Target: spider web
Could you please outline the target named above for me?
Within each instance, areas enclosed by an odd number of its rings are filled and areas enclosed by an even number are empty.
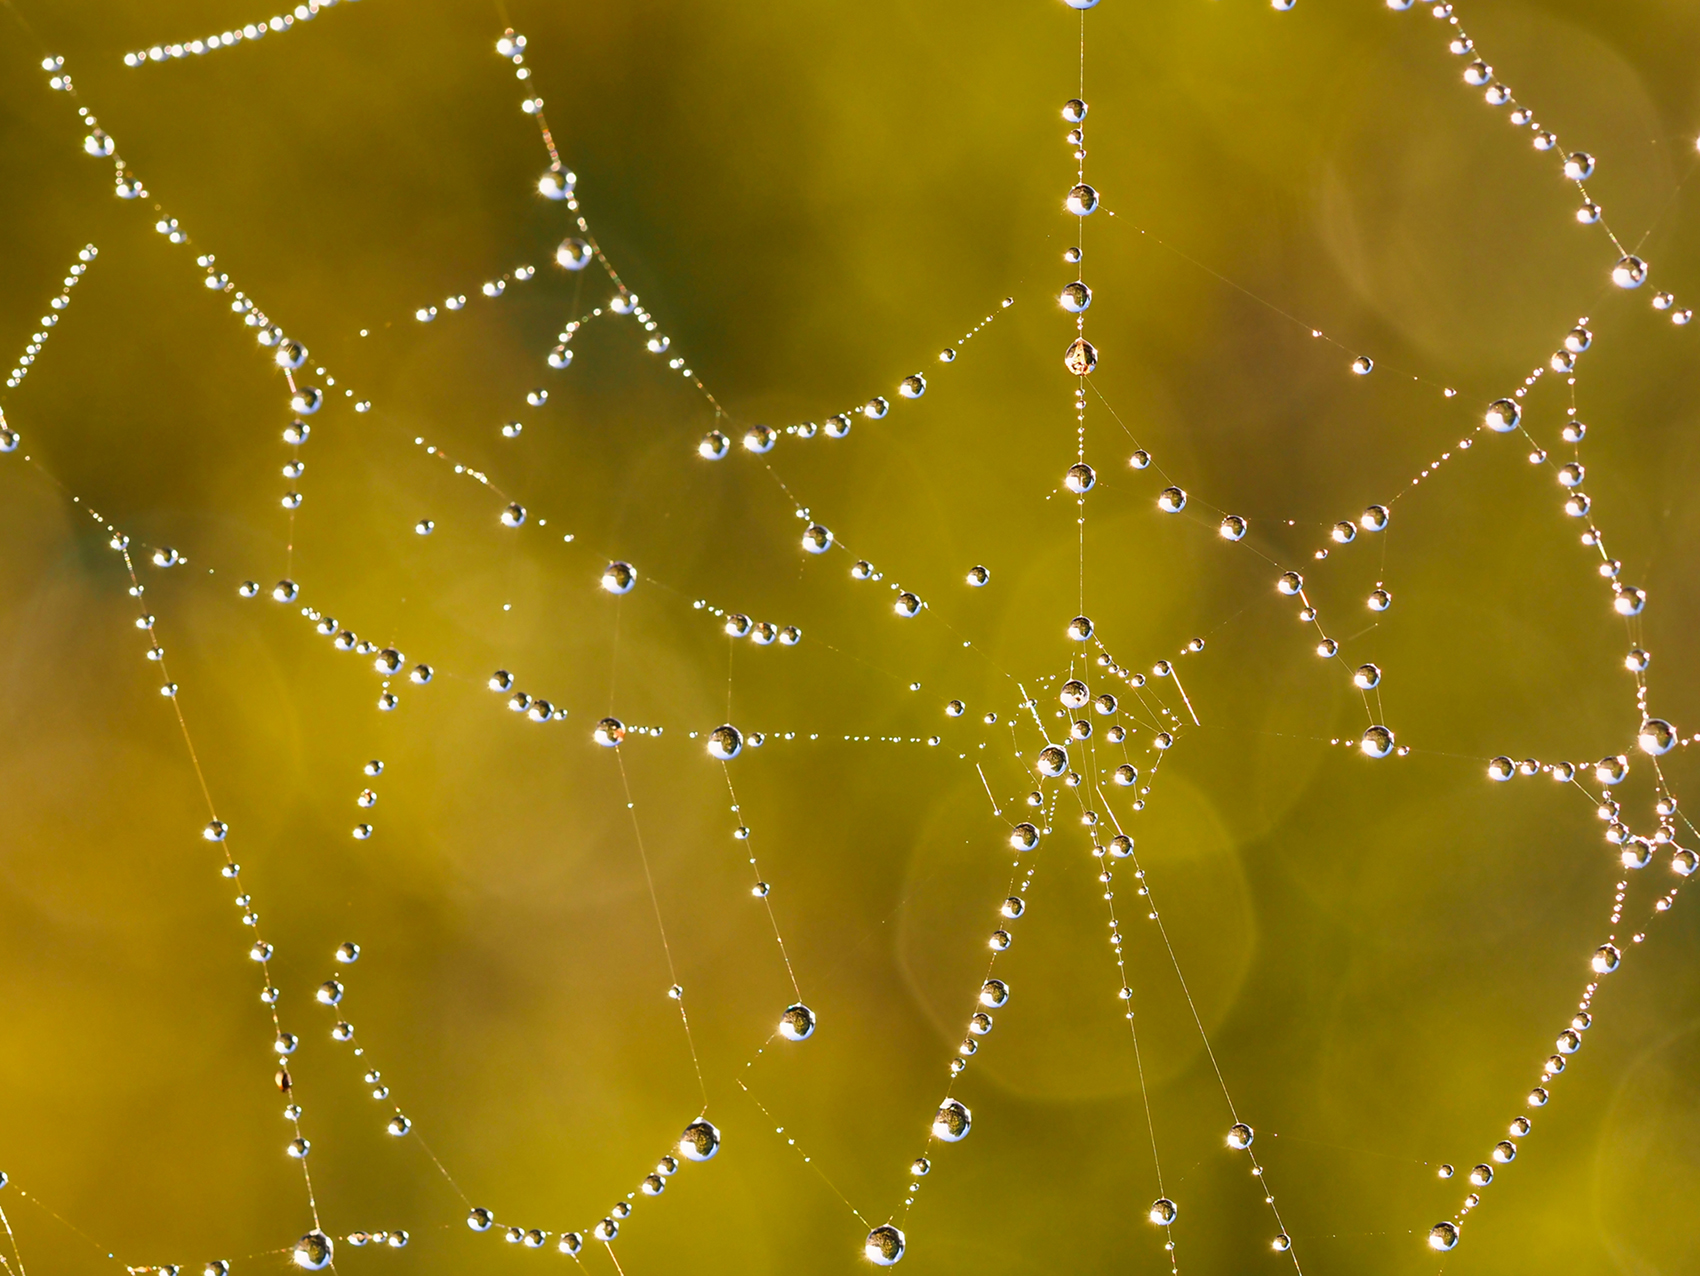
[[[599,237],[595,182],[560,200],[575,157],[549,101],[549,42],[507,43],[468,96],[494,184],[513,191],[505,237],[366,290],[395,304],[312,305],[310,233],[251,206],[245,263],[175,202],[204,182],[205,147],[173,142],[146,162],[112,142],[75,65],[43,62],[56,110],[42,132],[115,165],[123,215],[91,232],[8,381],[9,479],[20,537],[79,550],[90,593],[38,609],[17,667],[82,670],[83,689],[20,709],[19,805],[44,786],[96,825],[88,881],[15,869],[105,906],[77,1023],[95,1090],[148,1110],[118,1139],[49,1107],[73,1147],[142,1153],[95,1176],[53,1168],[40,1124],[14,1116],[14,1190],[38,1208],[6,1261],[88,1236],[60,1262],[135,1269],[320,1262],[319,1228],[344,1264],[579,1260],[644,1270],[689,1246],[727,1264],[854,1263],[863,1234],[901,1227],[909,1265],[970,1266],[1067,1230],[1076,1259],[1204,1270],[1262,1260],[1328,1272],[1362,1258],[1420,1270],[1434,1218],[1496,1255],[1527,1253],[1519,1225],[1488,1223],[1535,1160],[1574,1164],[1560,1124],[1569,1103],[1615,1115],[1596,1143],[1635,1164],[1623,1090],[1585,1093],[1539,1063],[1574,1013],[1625,1013],[1648,1044],[1616,1073],[1658,1090],[1663,993],[1619,1012],[1616,967],[1675,896],[1687,820],[1653,812],[1669,769],[1646,680],[1607,681],[1658,614],[1654,517],[1663,449],[1625,440],[1635,403],[1591,384],[1638,380],[1647,314],[1684,320],[1680,298],[1606,279],[1641,243],[1606,228],[1669,221],[1658,189],[1571,183],[1612,213],[1557,254],[1538,236],[1569,213],[1546,185],[1586,114],[1529,157],[1541,118],[1474,162],[1526,206],[1543,295],[1505,316],[1501,257],[1476,262],[1458,348],[1396,320],[1401,306],[1444,328],[1450,294],[1366,249],[1366,202],[1412,203],[1339,170],[1394,143],[1367,125],[1334,146],[1320,187],[1337,277],[1240,287],[1125,187],[1158,158],[1133,143],[1140,97],[1083,86],[1047,10],[1043,100],[1083,94],[1088,154],[1041,168],[1012,305],[928,302],[902,325],[853,337],[887,373],[782,392],[796,338],[759,340],[736,397],[706,370],[712,311],[673,331],[689,271],[638,270]],[[1266,38],[1301,60],[1317,33],[1226,10],[1163,20],[1221,74]],[[340,56],[369,71],[394,16],[345,0],[267,30],[319,20],[302,65]],[[1487,53],[1418,55],[1459,32],[1422,5],[1380,63],[1440,80]],[[97,714],[136,697],[139,648],[173,733],[88,734]],[[99,460],[80,454],[74,422],[139,397],[150,424]],[[203,46],[127,60],[130,77],[175,74],[283,52]],[[725,1132],[725,1154],[650,1174],[695,1117]],[[32,406],[60,344],[92,384]],[[121,938],[137,905],[169,938],[136,964]],[[1188,352],[1163,329],[1192,307],[1224,346]],[[1059,358],[1077,331],[1102,348],[1102,367],[1070,379]],[[1050,300],[1077,272],[1095,291],[1078,328]],[[1089,218],[1057,212],[1055,194],[1081,179],[1103,188]],[[1474,971],[1521,945],[1550,970],[1499,967],[1490,997]],[[779,1011],[800,1003],[820,1021],[805,1043],[775,1035]],[[67,1063],[59,1042],[18,1061],[36,1087]],[[719,722],[739,727],[739,754],[721,765],[704,746]],[[32,896],[49,953],[74,925]],[[205,889],[226,850],[236,915]],[[1435,258],[1429,206],[1399,232]],[[137,496],[188,471],[176,508]],[[156,296],[170,296],[191,328],[150,322]],[[1486,132],[1480,101],[1444,135]],[[1093,465],[1091,491],[1069,491],[1069,463]],[[320,234],[346,271],[353,234]],[[1567,460],[1591,467],[1576,487],[1551,482]],[[1257,1131],[1250,1149],[1223,1146],[1234,1121]],[[1437,941],[1404,954],[1401,922]],[[1080,231],[1084,262],[1051,265]],[[1450,1066],[1465,1095],[1431,1097]],[[1605,1241],[1633,1253],[1657,1228]]]

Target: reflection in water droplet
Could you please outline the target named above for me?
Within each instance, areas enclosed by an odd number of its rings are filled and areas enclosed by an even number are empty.
[[[906,1240],[903,1232],[894,1226],[888,1224],[874,1228],[868,1233],[864,1248],[866,1258],[877,1266],[893,1266],[902,1259],[906,1248]]]
[[[593,251],[589,243],[582,238],[570,237],[562,241],[556,251],[555,258],[558,265],[570,271],[581,271],[589,264],[593,256]]]
[[[1066,349],[1064,359],[1065,366],[1071,374],[1083,376],[1093,372],[1098,362],[1098,356],[1095,346],[1083,337],[1077,337]]]
[[[778,1029],[779,1034],[787,1040],[797,1042],[805,1040],[815,1032],[816,1022],[815,1013],[804,1004],[792,1004],[783,1012]]]
[[[939,1108],[932,1125],[932,1132],[935,1137],[946,1142],[958,1142],[967,1136],[972,1127],[972,1115],[970,1110],[957,1099],[948,1099]]]
[[[711,1122],[699,1119],[688,1126],[681,1137],[678,1147],[681,1156],[690,1161],[703,1162],[712,1159],[718,1152],[721,1142],[721,1133]]]
[[[1648,265],[1641,259],[1633,254],[1623,256],[1613,268],[1611,274],[1612,282],[1622,289],[1633,289],[1643,285],[1648,275]]]
[[[1429,1233],[1428,1242],[1432,1249],[1444,1252],[1452,1250],[1457,1245],[1459,1238],[1459,1228],[1450,1221],[1444,1221],[1435,1225]]]
[[[315,1228],[301,1237],[292,1249],[291,1259],[295,1266],[306,1270],[319,1271],[330,1265],[334,1254],[334,1244],[330,1237]]]

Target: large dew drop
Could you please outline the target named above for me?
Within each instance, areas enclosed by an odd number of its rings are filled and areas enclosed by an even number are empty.
[[[1360,749],[1367,756],[1374,759],[1381,759],[1389,756],[1394,747],[1394,735],[1387,727],[1379,725],[1373,725],[1366,729],[1360,742]]]
[[[1521,410],[1515,401],[1508,399],[1500,399],[1489,405],[1484,416],[1484,423],[1491,431],[1503,433],[1513,431],[1519,426],[1521,418]]]
[[[581,271],[592,261],[593,251],[589,243],[580,238],[570,237],[561,242],[555,253],[557,264],[570,271]]]
[[[1658,756],[1667,753],[1677,742],[1677,734],[1670,723],[1661,719],[1647,719],[1641,726],[1638,736],[1638,746],[1645,753],[1652,756]]]
[[[291,1259],[295,1266],[305,1270],[319,1271],[331,1265],[334,1253],[334,1243],[330,1237],[315,1228],[301,1237],[292,1249]]]
[[[1083,217],[1095,212],[1099,205],[1099,196],[1095,189],[1089,185],[1083,183],[1073,187],[1069,192],[1065,202],[1068,210],[1078,216]]]
[[[630,564],[623,561],[616,561],[609,564],[602,575],[600,585],[607,592],[618,595],[627,594],[633,587],[637,578],[637,572]]]
[[[737,757],[743,748],[743,738],[741,732],[735,727],[726,723],[714,729],[708,736],[707,750],[711,757],[724,761]]]
[[[1648,273],[1648,265],[1636,255],[1624,255],[1611,271],[1612,280],[1619,288],[1632,289],[1640,287],[1646,280]]]
[[[686,1159],[695,1162],[704,1162],[713,1158],[720,1149],[721,1135],[716,1126],[706,1120],[700,1119],[687,1126],[678,1144],[679,1153]]]
[[[543,174],[537,184],[538,193],[551,200],[558,201],[567,199],[573,192],[576,185],[576,175],[568,170],[551,169]]]
[[[864,1248],[866,1258],[876,1265],[886,1267],[893,1266],[901,1260],[907,1247],[904,1232],[889,1224],[874,1228],[868,1234]]]
[[[1153,1203],[1148,1212],[1148,1216],[1152,1222],[1161,1226],[1168,1226],[1172,1224],[1178,1215],[1178,1208],[1173,1201],[1166,1197],[1159,1199]]]
[[[960,1142],[971,1131],[972,1117],[970,1110],[957,1099],[947,1099],[939,1108],[932,1125],[932,1132],[935,1137],[946,1142]]]
[[[1435,1224],[1428,1235],[1428,1244],[1432,1249],[1443,1252],[1449,1251],[1456,1247],[1459,1239],[1459,1229],[1453,1222],[1447,1221]]]
[[[790,1006],[784,1011],[778,1026],[778,1034],[789,1041],[798,1042],[808,1039],[813,1033],[816,1026],[816,1019],[813,1011],[805,1005],[798,1003]]]
[[[1040,844],[1040,833],[1034,824],[1023,822],[1016,825],[1011,831],[1009,838],[1009,845],[1015,850],[1024,852],[1034,850]]]
[[[1064,358],[1065,366],[1069,372],[1077,376],[1083,376],[1091,373],[1096,368],[1098,361],[1096,348],[1083,337],[1077,337],[1066,349]]]

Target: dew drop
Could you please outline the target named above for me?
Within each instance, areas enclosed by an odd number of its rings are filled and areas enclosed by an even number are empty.
[[[813,1011],[805,1005],[798,1003],[790,1006],[783,1012],[778,1028],[778,1033],[788,1041],[800,1042],[810,1037],[816,1029],[816,1018]]]
[[[1065,366],[1070,373],[1079,376],[1090,374],[1097,367],[1098,357],[1095,346],[1083,337],[1077,337],[1066,349],[1064,359]]]
[[[678,1146],[679,1154],[692,1162],[703,1162],[712,1159],[720,1149],[721,1139],[720,1131],[710,1122],[700,1119],[686,1127]]]
[[[590,244],[582,238],[570,237],[563,240],[556,250],[555,259],[558,265],[570,271],[581,271],[589,264],[593,256],[593,251]]]
[[[868,1233],[864,1247],[864,1253],[867,1259],[877,1266],[888,1267],[897,1264],[903,1257],[906,1247],[906,1240],[903,1232],[894,1226],[887,1224],[874,1228]]]
[[[1633,254],[1623,256],[1613,268],[1611,274],[1612,281],[1617,287],[1628,290],[1640,287],[1646,280],[1648,273],[1648,265],[1641,259]]]
[[[956,1099],[947,1099],[939,1108],[932,1124],[932,1134],[941,1141],[953,1143],[959,1142],[969,1134],[972,1124],[972,1115],[970,1109]]]
[[[1502,399],[1496,401],[1489,406],[1484,416],[1484,422],[1490,430],[1501,433],[1510,432],[1519,426],[1521,419],[1521,410],[1515,401],[1508,399]]]
[[[637,572],[630,564],[623,561],[614,561],[606,567],[600,579],[601,586],[606,592],[617,595],[629,594],[637,579]]]
[[[1675,744],[1678,737],[1670,723],[1661,719],[1654,718],[1643,721],[1637,739],[1638,746],[1643,752],[1651,756],[1659,756],[1668,752]]]
[[[1079,184],[1072,188],[1067,195],[1066,204],[1069,211],[1077,216],[1083,217],[1095,212],[1099,205],[1099,195],[1091,185]]]
[[[330,1237],[315,1228],[301,1237],[296,1243],[291,1253],[291,1260],[297,1268],[316,1271],[324,1269],[331,1264],[334,1253],[334,1243]]]

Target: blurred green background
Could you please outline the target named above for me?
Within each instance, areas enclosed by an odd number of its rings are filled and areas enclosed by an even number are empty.
[[[0,20],[0,345],[14,358],[82,243],[101,252],[25,384],[0,400],[26,446],[0,460],[0,1007],[0,1169],[95,1243],[11,1193],[0,1194],[27,1264],[65,1273],[216,1258],[267,1271],[310,1222],[273,1084],[270,1022],[195,782],[114,554],[69,494],[189,566],[141,570],[182,705],[269,940],[326,1230],[408,1228],[405,1252],[338,1249],[344,1270],[495,1271],[564,1260],[474,1234],[420,1139],[500,1225],[586,1229],[637,1184],[700,1107],[631,827],[641,828],[725,1150],[637,1207],[615,1248],[626,1271],[856,1271],[865,1228],[786,1143],[791,1137],[871,1223],[898,1209],[979,978],[1010,860],[973,762],[1008,810],[1026,786],[1002,719],[1079,651],[1062,636],[1078,590],[1067,318],[1058,308],[1073,169],[1057,108],[1076,90],[1077,18],[1059,4],[421,4],[360,0],[253,45],[127,70],[122,53],[263,17],[224,0],[8,2]],[[1594,509],[1628,582],[1646,588],[1653,709],[1682,726],[1695,722],[1696,340],[1647,308],[1655,286],[1700,305],[1692,195],[1700,10],[1667,4],[1484,3],[1461,14],[1487,59],[1562,141],[1600,158],[1592,193],[1653,266],[1641,293],[1611,289],[1605,236],[1574,222],[1575,190],[1460,78],[1443,23],[1373,3],[1106,2],[1088,16],[1088,170],[1106,203],[1086,228],[1097,389],[1193,502],[1173,518],[1095,395],[1088,416],[1087,612],[1129,668],[1177,658],[1203,726],[1183,729],[1134,828],[1206,1026],[1308,1273],[1434,1271],[1423,1237],[1468,1188],[1434,1169],[1486,1158],[1573,1008],[1618,875],[1589,800],[1542,777],[1490,785],[1489,756],[1590,759],[1630,748],[1637,722],[1623,622],[1523,438],[1491,436],[1413,490],[1409,482],[1589,315],[1596,339],[1577,380]],[[908,1212],[906,1272],[1164,1270],[1147,1136],[1088,839],[1066,820],[1048,840],[1003,975],[1015,994],[957,1091],[976,1115]],[[1683,1273],[1699,1263],[1696,928],[1685,898],[1605,987],[1587,1044],[1445,1270]],[[1130,970],[1182,1271],[1286,1271],[1166,956],[1122,886]],[[547,158],[518,100],[539,91],[599,242],[736,423],[820,420],[925,369],[932,389],[840,441],[780,439],[771,471],[886,582],[853,583],[847,553],[805,556],[793,507],[757,458],[695,455],[713,414],[617,320],[586,329],[565,372],[543,366],[556,328],[610,291],[549,263],[569,215],[534,194]],[[193,265],[204,251],[373,411],[326,406],[288,484],[284,380]],[[307,604],[439,671],[382,715],[369,659],[336,653],[296,611],[235,591],[285,574],[288,486],[302,490],[292,566]],[[792,995],[733,828],[744,822],[819,1032],[745,1066]],[[127,205],[38,62],[56,53],[151,195]],[[1387,721],[1412,755],[1376,764],[1331,743],[1365,726],[1349,668],[1379,662]],[[1253,549],[1304,570],[1342,656],[1321,661]],[[368,1053],[355,1061],[311,996],[345,938],[364,945],[343,1007]],[[741,816],[697,739],[728,716],[771,739],[732,763]],[[796,649],[730,644],[695,599],[804,630]],[[1402,493],[1389,531],[1313,562],[1329,523]],[[421,454],[416,435],[483,470],[532,516],[517,532],[497,524],[503,501]],[[667,732],[622,747],[634,810],[590,726],[606,712]],[[483,687],[498,666],[572,715],[538,727]],[[1528,430],[1557,455],[1566,392],[1549,375],[1529,397]],[[393,1140],[359,1073],[380,1066],[417,1134]],[[386,761],[369,842],[350,838],[369,757]],[[1618,790],[1636,827],[1651,831],[1650,766]],[[505,25],[528,36],[526,86],[492,50]],[[1670,880],[1664,859],[1631,886],[1631,925]],[[643,574],[620,601],[595,587],[610,556]],[[476,285],[525,262],[540,273],[492,303]],[[929,602],[914,622],[891,614],[894,581]],[[412,311],[462,292],[468,308],[419,326]],[[1396,599],[1376,628],[1361,600],[1382,579]],[[176,248],[152,230],[155,203],[194,239]],[[1221,509],[1251,520],[1245,545],[1216,538]],[[1378,362],[1364,379],[1310,325]]]

